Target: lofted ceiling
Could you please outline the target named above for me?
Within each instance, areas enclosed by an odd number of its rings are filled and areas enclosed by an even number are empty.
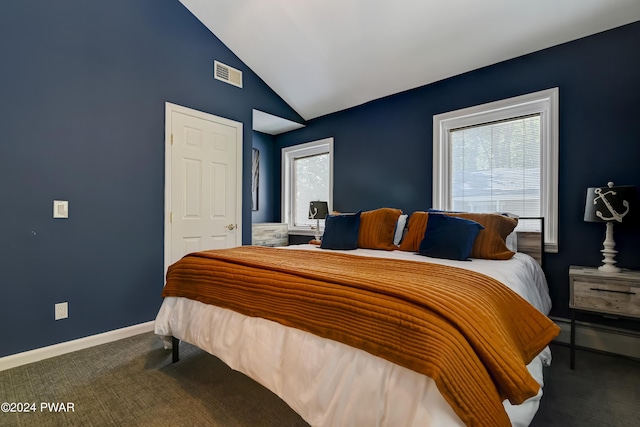
[[[248,66],[306,120],[362,104],[372,100],[427,84],[475,69],[640,20],[640,0],[335,0],[180,0],[191,12]]]

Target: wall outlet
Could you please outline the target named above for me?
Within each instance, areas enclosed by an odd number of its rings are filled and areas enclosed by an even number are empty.
[[[64,319],[68,317],[68,302],[61,302],[63,303],[59,303],[55,304],[55,320],[59,320]]]
[[[53,218],[68,218],[69,201],[54,200],[53,203]]]

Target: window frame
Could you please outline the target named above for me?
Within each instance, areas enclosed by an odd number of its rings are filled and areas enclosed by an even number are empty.
[[[282,195],[281,218],[282,222],[287,224],[289,232],[293,234],[310,235],[315,235],[315,230],[311,226],[296,226],[293,212],[294,200],[294,194],[295,172],[293,166],[296,159],[321,154],[329,154],[329,197],[328,204],[329,212],[332,212],[333,202],[333,148],[334,142],[333,137],[323,139],[282,148],[282,165],[281,169],[282,177],[281,179],[282,183],[281,187]],[[324,225],[321,223],[321,231]]]
[[[541,187],[541,216],[545,218],[544,232],[545,252],[558,253],[558,122],[559,87],[528,94],[439,114],[433,116],[433,189],[432,206],[436,209],[450,210],[452,201],[451,196],[451,151],[450,130],[471,126],[476,126],[532,114],[540,114],[541,130]]]

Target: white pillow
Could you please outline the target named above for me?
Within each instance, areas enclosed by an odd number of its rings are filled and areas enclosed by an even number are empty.
[[[505,241],[507,248],[513,252],[517,252],[517,233],[514,229],[506,238]],[[517,219],[520,217],[518,215],[506,212],[503,212],[498,214]]]
[[[402,239],[408,216],[408,214],[402,214],[398,219],[396,225],[396,226],[393,243],[395,246],[399,245]]]
[[[512,232],[506,237],[505,242],[508,249],[513,252],[517,252],[517,233],[515,230]]]

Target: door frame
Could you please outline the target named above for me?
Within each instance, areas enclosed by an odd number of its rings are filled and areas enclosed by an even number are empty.
[[[236,128],[236,199],[236,216],[235,223],[237,224],[235,245],[242,246],[242,203],[243,175],[242,171],[243,159],[243,125],[242,123],[172,103],[165,102],[165,192],[164,215],[164,270],[165,278],[169,266],[171,262],[171,235],[172,229],[171,216],[172,162],[171,153],[172,137],[171,133],[172,125],[172,113],[176,112],[202,119],[215,122]]]

